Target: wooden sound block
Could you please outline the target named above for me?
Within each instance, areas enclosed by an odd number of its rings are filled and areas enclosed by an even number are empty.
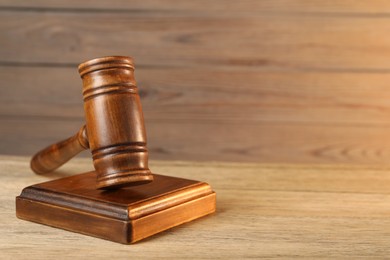
[[[101,238],[126,244],[135,242],[167,229],[198,218],[214,212],[216,208],[216,195],[207,183],[191,180],[154,174],[154,181],[148,184],[114,190],[96,190],[96,172],[90,172],[76,175],[26,187],[16,199],[16,213],[18,218]]]

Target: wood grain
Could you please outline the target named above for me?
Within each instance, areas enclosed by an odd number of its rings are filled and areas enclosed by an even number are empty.
[[[264,0],[260,1],[256,0],[243,0],[239,1],[229,0],[217,0],[213,1],[203,0],[193,1],[165,0],[163,4],[160,0],[134,0],[130,1],[124,0],[112,0],[109,2],[102,0],[91,0],[79,1],[75,0],[61,1],[35,0],[36,1],[22,0],[15,1],[11,0],[0,0],[0,7],[5,8],[24,8],[32,10],[82,11],[113,11],[122,12],[131,11],[178,12],[213,12],[246,13],[273,12],[287,14],[292,13],[305,14],[309,14],[313,12],[317,15],[342,14],[353,14],[362,15],[366,14],[381,15],[386,14],[390,12],[390,5],[388,1],[384,0],[369,1],[361,0],[333,0],[321,1],[299,0]]]
[[[240,69],[227,72],[219,69],[192,69],[136,68],[135,72],[146,119],[150,121],[167,119],[188,122],[187,118],[194,121],[243,122],[290,122],[299,123],[388,125],[390,109],[389,98],[390,74],[386,73],[310,72],[290,72],[248,71]],[[0,109],[2,115],[17,116],[51,117],[84,119],[81,90],[81,82],[74,68],[47,68],[48,74],[43,77],[40,73],[43,69],[39,67],[3,67],[0,71],[0,85],[6,86],[12,81],[16,86],[0,88]]]
[[[32,158],[30,162],[30,166],[33,171],[38,174],[44,174],[49,173],[60,167],[62,165],[81,152],[89,148],[89,143],[86,131],[86,127],[84,124],[77,133],[73,136],[59,142],[51,145],[37,152]]]
[[[163,175],[154,175],[154,181],[146,185],[123,189],[104,191],[96,189],[96,172],[92,171],[83,174],[79,174],[26,187],[16,199],[16,214],[18,218],[108,240],[125,244],[133,243],[171,228],[186,223],[215,212],[216,208],[216,196],[209,185],[203,182]]]
[[[315,163],[356,164],[382,164],[387,165],[390,154],[389,126],[339,125],[304,124],[255,122],[245,125],[244,129],[240,123],[232,122],[194,122],[190,118],[187,121],[181,120],[150,121],[146,120],[146,127],[148,135],[148,146],[150,158],[155,159],[170,160],[174,158],[179,160],[226,161],[248,161],[300,163]],[[42,144],[47,145],[59,140],[68,133],[76,132],[81,124],[80,120],[67,120],[63,121],[54,119],[49,120],[19,118],[1,118],[3,124],[0,130],[0,136],[6,137],[0,144],[0,149],[6,154],[16,154],[31,155],[41,148]],[[9,151],[7,149],[16,143],[22,144]],[[89,152],[83,152],[84,156],[92,157]],[[29,135],[24,134],[27,127],[29,131]]]
[[[2,47],[0,53],[2,63],[21,63],[41,65],[60,64],[69,66],[96,57],[119,54],[137,57],[136,62],[140,66],[189,67],[199,66],[206,67],[237,67],[291,70],[348,70],[359,71],[363,70],[388,71],[390,62],[388,58],[390,37],[385,37],[390,28],[387,17],[376,18],[374,23],[370,17],[340,17],[296,16],[275,16],[271,15],[245,16],[193,15],[172,14],[138,13],[133,14],[104,12],[100,13],[54,12],[32,12],[0,10],[0,43]],[[101,23],[108,20],[111,23]]]
[[[29,158],[1,156],[0,171],[7,174],[0,174],[0,206],[0,229],[3,234],[0,238],[0,249],[5,259],[24,259],[27,254],[30,259],[38,259],[62,256],[66,258],[78,258],[88,256],[96,259],[117,258],[128,258],[129,254],[137,258],[179,258],[206,259],[229,258],[233,259],[260,258],[291,258],[295,257],[318,258],[385,258],[390,254],[388,239],[390,227],[389,214],[390,189],[389,167],[347,166],[325,165],[321,166],[303,165],[254,164],[232,163],[200,163],[155,161],[150,164],[153,171],[183,178],[196,178],[209,183],[217,193],[218,210],[214,216],[172,229],[145,241],[131,246],[126,246],[19,220],[15,216],[14,196],[18,195],[23,187],[52,178],[57,178],[89,170],[92,165],[90,160],[78,159],[66,165],[52,177],[37,176],[30,172],[28,165]]]
[[[78,66],[80,76],[83,83],[83,96],[87,138],[97,176],[97,188],[102,189],[113,189],[128,186],[145,184],[153,181],[153,176],[148,167],[148,153],[144,120],[140,98],[134,75],[134,62],[131,57],[123,56],[107,56],[86,61]]]
[[[115,54],[134,56],[137,66],[136,75],[145,116],[152,158],[167,159],[318,163],[373,163],[388,164],[389,96],[390,39],[387,35],[390,28],[390,5],[388,1],[311,1],[303,0],[185,1],[169,0],[162,3],[156,0],[132,1],[115,0],[111,1],[17,1],[1,0],[0,8],[0,133],[0,153],[13,154],[31,154],[49,144],[71,135],[84,123],[81,95],[81,84],[76,71],[77,64],[90,58]],[[45,126],[46,135],[37,133]],[[213,138],[207,137],[208,133],[213,133]]]

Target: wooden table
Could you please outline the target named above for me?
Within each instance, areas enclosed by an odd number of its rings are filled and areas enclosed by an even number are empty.
[[[156,161],[151,163],[151,168],[154,172],[169,175],[196,179],[208,182],[217,193],[217,213],[159,234],[132,245],[124,245],[20,220],[15,217],[15,198],[25,186],[64,176],[91,170],[92,166],[90,159],[75,159],[54,174],[46,177],[34,175],[29,168],[29,158],[0,156],[0,207],[0,259],[26,258],[31,259],[77,258],[110,259],[148,258],[191,259],[223,259],[230,258],[235,259],[269,257],[323,257],[327,258],[342,257],[388,257],[390,253],[390,169],[382,167],[354,166],[265,165],[261,164],[168,162]]]

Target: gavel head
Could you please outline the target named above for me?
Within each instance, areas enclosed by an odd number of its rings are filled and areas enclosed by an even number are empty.
[[[131,185],[143,184],[153,181],[153,176],[148,167],[148,153],[146,145],[146,134],[142,109],[134,75],[134,67],[132,57],[112,56],[90,60],[79,65],[79,72],[83,82],[83,96],[86,119],[86,128],[94,164],[97,174],[97,186],[102,189],[115,188]]]

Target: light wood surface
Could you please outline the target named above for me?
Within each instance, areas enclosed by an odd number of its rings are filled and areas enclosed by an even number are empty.
[[[22,188],[32,184],[81,172],[91,170],[92,162],[86,159],[76,159],[71,161],[53,175],[48,177],[34,175],[29,169],[29,158],[0,156],[0,206],[0,250],[2,259],[42,259],[46,258],[85,259],[128,259],[129,257],[145,259],[155,258],[184,259],[235,259],[267,257],[350,258],[362,257],[367,258],[386,258],[390,253],[389,245],[390,233],[390,168],[361,166],[295,165],[226,163],[200,163],[155,161],[150,163],[151,169],[157,173],[200,180],[208,182],[217,193],[217,212],[213,215],[154,236],[142,242],[126,246],[17,219],[15,215],[15,196],[19,195]]]
[[[303,163],[377,163],[388,164],[390,96],[389,51],[390,5],[388,1],[370,1],[244,0],[186,1],[170,0],[162,2],[157,0],[69,1],[23,1],[0,0],[0,153],[31,155],[46,145],[71,135],[84,123],[80,82],[76,68],[79,63],[94,57],[117,54],[134,56],[137,65],[136,74],[146,121],[152,159],[209,160]]]

